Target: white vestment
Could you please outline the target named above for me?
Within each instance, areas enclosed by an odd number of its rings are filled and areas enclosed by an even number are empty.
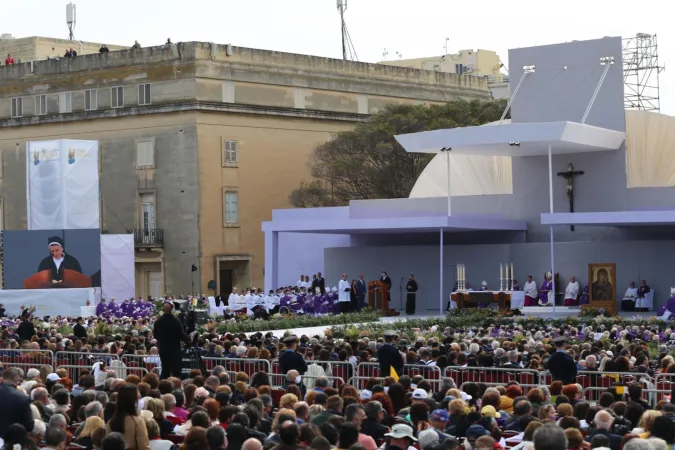
[[[576,300],[579,293],[580,288],[579,284],[576,280],[575,282],[569,282],[565,292],[565,299],[572,299]]]
[[[339,297],[338,301],[341,302],[349,302],[350,300],[350,292],[344,290],[352,288],[348,280],[340,280],[338,287],[338,291]]]
[[[625,292],[623,300],[630,300],[635,301],[637,297],[637,288],[633,288],[629,287]]]
[[[246,304],[244,296],[242,295],[233,294],[233,298],[231,298],[229,302],[229,306],[232,311],[239,311],[245,308]]]
[[[535,281],[529,281],[525,283],[523,290],[525,295],[534,298],[538,298],[538,290],[537,285]]]

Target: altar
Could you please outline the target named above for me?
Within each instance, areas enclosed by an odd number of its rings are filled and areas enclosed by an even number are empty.
[[[494,303],[498,303],[498,308],[500,312],[505,313],[509,310],[521,310],[524,306],[524,291],[483,291],[461,290],[452,293],[450,297],[451,301],[451,310],[454,305],[459,309],[463,309],[470,306],[487,305],[489,306]]]

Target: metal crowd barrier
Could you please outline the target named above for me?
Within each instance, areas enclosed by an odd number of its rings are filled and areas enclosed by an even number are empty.
[[[14,364],[35,364],[36,368],[48,365],[53,367],[54,361],[54,355],[52,351],[48,350],[20,349],[2,349],[0,352],[0,360],[5,367],[10,367]]]
[[[664,395],[670,394],[670,391],[668,391],[657,389],[643,389],[642,392],[643,396],[642,399],[649,403],[650,407],[655,408]],[[602,394],[608,390],[604,387],[585,387],[582,393],[584,400],[591,402],[597,402]],[[627,388],[623,394],[628,395]]]
[[[128,368],[145,368],[149,372],[156,372],[159,376],[159,371],[161,367],[161,362],[158,355],[135,355],[125,354],[120,357],[120,359],[124,364]]]
[[[424,377],[424,379],[430,382],[436,389],[440,388],[440,384],[442,377],[442,372],[440,368],[436,366],[409,364],[404,364],[403,373],[397,375],[401,376],[406,375],[412,377],[419,375]],[[357,379],[356,389],[364,389],[367,384],[367,380],[371,378],[384,378],[381,372],[379,363],[370,363],[362,363],[357,366],[357,375],[351,379]],[[365,378],[366,382],[358,381]],[[384,375],[389,377],[389,374]]]
[[[207,370],[210,371],[216,366],[220,366],[224,367],[226,371],[238,373],[241,372],[246,373],[250,379],[256,372],[263,372],[269,374],[273,373],[271,364],[268,360],[260,359],[236,358],[212,357],[202,357]]]
[[[542,372],[532,369],[492,368],[494,367],[468,367],[450,366],[445,368],[444,376],[454,379],[456,386],[460,386],[467,382],[482,383],[490,385],[504,385],[511,381],[515,381],[522,385],[541,385]]]
[[[269,374],[271,383],[273,388],[283,388],[286,384],[286,375],[282,374]],[[339,377],[331,376],[324,376],[328,381],[328,387],[333,387],[339,389],[342,385],[346,384],[343,378]],[[316,380],[320,376],[307,376],[305,375],[301,377],[301,378],[305,384],[307,380]]]
[[[341,378],[344,385],[356,372],[356,369],[353,364],[348,361],[332,361],[310,360],[306,360],[307,365],[316,364],[322,365],[322,367],[329,367],[330,370],[326,370],[326,376]],[[277,358],[271,362],[271,374],[281,374],[280,366]]]
[[[537,388],[540,384],[529,384],[519,383],[519,385],[523,391],[523,395],[527,395],[528,391],[531,389]],[[486,383],[480,382],[488,387],[497,387],[502,386],[505,384],[499,382],[491,383]],[[472,383],[471,381],[467,381],[467,382],[462,383],[459,388],[459,389],[463,391],[465,387],[468,383]]]

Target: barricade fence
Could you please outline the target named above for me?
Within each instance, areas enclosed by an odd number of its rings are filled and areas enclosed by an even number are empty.
[[[272,366],[270,361],[262,359],[232,358],[216,357],[202,357],[206,370],[211,371],[214,367],[219,366],[224,367],[226,371],[235,373],[244,372],[250,379],[256,372],[263,372],[268,374],[272,374]]]
[[[489,367],[468,367],[448,366],[444,372],[444,376],[452,378],[457,386],[460,386],[467,382],[504,385],[511,381],[515,381],[522,385],[542,385],[542,372],[534,369],[495,368]]]
[[[10,367],[14,364],[20,364],[25,365],[34,364],[36,368],[54,365],[54,355],[52,351],[48,350],[20,349],[4,349],[0,351],[0,360],[5,367]]]
[[[355,373],[356,369],[353,364],[348,361],[333,361],[311,360],[306,360],[307,365],[316,364],[322,367],[327,377],[332,377],[341,378],[344,385]],[[281,374],[281,369],[278,360],[276,359],[271,362],[271,374]]]
[[[309,376],[305,375],[301,377],[302,383],[307,387],[313,387],[317,378],[321,378],[322,377],[328,379],[328,387],[333,387],[338,389],[342,387],[345,383],[343,378],[339,377],[329,376]],[[273,388],[282,388],[286,386],[286,382],[287,380],[286,375],[280,374],[270,374],[270,380]]]
[[[158,355],[133,355],[125,354],[120,357],[121,362],[128,368],[145,368],[149,372],[153,372],[158,374],[161,369],[161,363],[160,359]]]

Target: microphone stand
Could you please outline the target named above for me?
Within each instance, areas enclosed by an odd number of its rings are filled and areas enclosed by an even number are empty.
[[[405,277],[401,277],[399,285],[400,302],[400,306],[399,311],[403,311],[403,286],[402,288],[403,282]]]

